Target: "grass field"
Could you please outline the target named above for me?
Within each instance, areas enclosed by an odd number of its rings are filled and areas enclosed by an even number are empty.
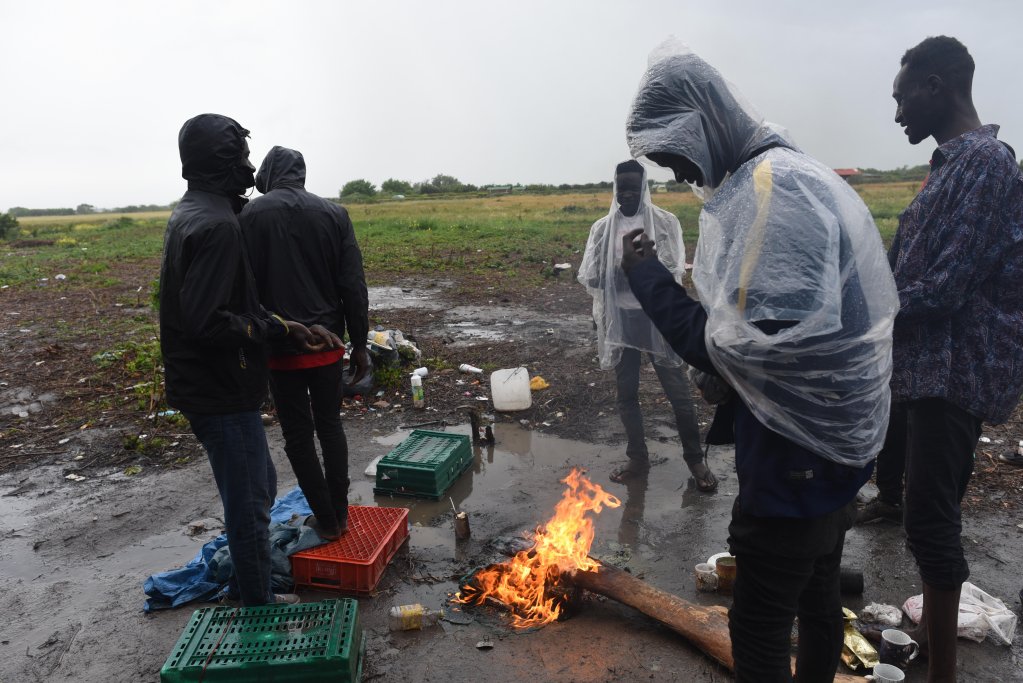
[[[370,278],[404,272],[470,271],[478,273],[527,270],[538,274],[555,262],[578,262],[591,224],[609,211],[610,192],[581,194],[511,195],[483,198],[398,201],[348,206]],[[20,218],[18,231],[0,244],[0,285],[11,285],[63,274],[95,285],[114,284],[107,273],[111,262],[158,260],[168,212]],[[856,186],[870,208],[883,239],[888,244],[897,226],[897,217],[917,192],[918,182]],[[655,203],[679,216],[690,253],[696,241],[700,202],[690,193],[654,194]]]

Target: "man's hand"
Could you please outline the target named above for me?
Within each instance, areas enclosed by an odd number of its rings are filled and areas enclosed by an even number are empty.
[[[287,327],[287,335],[291,337],[294,345],[303,351],[311,352],[322,351],[326,348],[326,342],[318,334],[314,334],[311,330],[300,322],[296,322],[293,320],[285,320],[284,323]]]
[[[325,348],[333,349],[340,348],[344,344],[340,337],[323,326],[319,324],[310,326],[309,330],[313,335],[320,338],[325,345]]]
[[[637,228],[623,236],[622,257],[621,266],[626,274],[636,265],[646,259],[656,258],[655,247],[653,240],[646,236],[642,228]]]
[[[355,367],[355,372],[351,380],[352,385],[358,385],[361,380],[365,377],[370,367],[370,357],[366,347],[358,347],[351,350],[349,362]]]

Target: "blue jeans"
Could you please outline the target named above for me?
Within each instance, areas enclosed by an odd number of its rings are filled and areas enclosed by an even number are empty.
[[[256,411],[228,414],[211,414],[185,413],[193,432],[205,448],[216,482],[223,506],[228,543],[235,572],[229,584],[229,594],[237,595],[244,606],[256,606],[274,603],[274,596],[271,586],[271,559],[269,539],[270,510],[277,493],[277,476],[269,451],[260,413]]]

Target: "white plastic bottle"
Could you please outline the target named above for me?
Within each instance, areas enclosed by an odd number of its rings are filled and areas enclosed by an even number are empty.
[[[443,615],[443,610],[427,610],[422,604],[417,604],[394,606],[390,608],[388,618],[388,627],[392,631],[422,630],[425,626],[436,625]]]
[[[414,408],[425,408],[425,400],[424,391],[422,383],[422,379],[418,374],[414,374],[410,377],[413,405]]]

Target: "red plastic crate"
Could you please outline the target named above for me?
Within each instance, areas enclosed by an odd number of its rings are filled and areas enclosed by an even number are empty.
[[[348,506],[348,531],[338,540],[291,555],[292,573],[296,584],[350,593],[363,594],[371,592],[379,582],[384,570],[396,552],[409,536],[408,521],[408,510],[403,508]]]

